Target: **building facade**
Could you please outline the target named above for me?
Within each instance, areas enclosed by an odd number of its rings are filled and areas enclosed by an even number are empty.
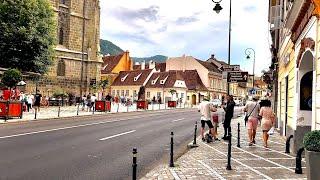
[[[38,89],[44,94],[48,94],[50,96],[54,93],[61,91],[79,96],[88,92],[89,88],[90,82],[95,82],[100,80],[100,74],[102,59],[99,52],[100,50],[100,11],[99,0],[50,0],[55,13],[57,28],[56,32],[57,38],[57,45],[55,48],[55,54],[53,64],[49,69],[49,71],[38,80],[37,83],[31,81],[27,83],[27,92],[35,92],[35,86],[38,85]]]
[[[278,66],[275,68],[277,72],[277,84],[278,90],[277,95],[278,103],[277,110],[278,126],[283,136],[294,135],[294,142],[292,147],[295,151],[302,146],[302,140],[305,133],[312,130],[320,129],[320,117],[318,117],[320,106],[320,85],[319,81],[320,67],[318,63],[319,53],[319,21],[320,13],[319,9],[320,5],[320,1],[308,0],[284,1],[274,0],[270,2],[270,16],[269,20],[271,25],[274,51],[277,52]],[[273,17],[278,17],[279,21],[271,21]]]

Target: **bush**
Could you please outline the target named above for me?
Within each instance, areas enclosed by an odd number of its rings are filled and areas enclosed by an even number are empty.
[[[8,87],[11,88],[15,87],[16,86],[18,82],[22,80],[22,75],[20,71],[16,69],[10,69],[6,71],[5,71],[2,77],[2,80],[1,81],[3,85]]]
[[[308,133],[304,136],[303,143],[305,148],[309,151],[311,151],[320,152],[320,130],[315,130],[317,131],[312,131]]]

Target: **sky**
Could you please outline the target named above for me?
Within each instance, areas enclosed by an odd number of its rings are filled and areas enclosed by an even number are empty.
[[[227,61],[228,55],[228,40],[229,6],[230,0],[222,0],[221,5],[224,9],[218,14],[213,11],[214,3],[210,0],[100,0],[101,12],[101,38],[109,40],[123,49],[129,51],[131,57],[149,57],[155,55],[164,55],[170,57],[178,57],[184,55],[192,56],[202,60],[207,60],[213,53],[218,60]],[[268,20],[268,1],[262,0],[232,0],[232,7],[231,64],[240,64],[242,70],[248,71],[252,74],[253,66],[253,52],[251,55],[251,59],[247,60],[245,53],[246,48],[251,48],[255,50],[256,64],[255,73],[260,74],[263,69],[268,69],[271,62],[270,45],[270,38]]]

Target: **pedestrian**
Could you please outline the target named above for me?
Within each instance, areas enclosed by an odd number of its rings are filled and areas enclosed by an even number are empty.
[[[29,93],[27,96],[27,111],[30,112],[30,109],[33,111],[32,105],[34,100],[34,96],[33,95]]]
[[[216,112],[217,110],[217,109],[213,107],[213,105],[209,102],[209,98],[204,98],[202,102],[199,104],[198,111],[200,112],[201,116],[201,131],[202,141],[205,141],[204,133],[205,131],[205,124],[207,124],[209,128],[210,133],[214,138],[214,140],[219,140],[214,132],[213,125],[211,121],[211,112]]]
[[[225,120],[223,124],[224,128],[224,136],[221,138],[224,140],[229,140],[229,139],[231,135],[231,121],[233,117],[235,104],[234,100],[232,95],[228,95],[226,99],[227,100],[227,104],[226,107],[222,106],[225,112]]]
[[[90,92],[87,96],[87,100],[86,98],[87,104],[87,111],[91,111],[91,96]]]
[[[35,95],[34,101],[34,105],[33,105],[35,109],[35,111],[39,113],[40,112],[40,108],[42,99],[42,95],[39,90],[38,90]]]
[[[251,146],[256,143],[255,139],[256,135],[256,131],[258,126],[260,107],[259,103],[258,102],[259,98],[260,97],[256,96],[252,98],[252,101],[248,101],[245,106],[244,108],[244,112],[246,112],[247,123],[247,127],[249,140],[249,146]]]
[[[109,92],[106,97],[106,101],[111,101],[111,97],[112,98],[109,94]]]
[[[262,118],[261,122],[261,126],[263,133],[263,135],[264,147],[268,148],[268,144],[267,144],[269,136],[268,132],[273,126],[275,122],[275,115],[271,107],[271,101],[269,100],[265,100],[264,103],[263,108],[262,106],[259,114]]]
[[[87,103],[86,99],[87,101],[86,95],[84,94],[81,100],[82,106],[82,111],[84,111]]]
[[[90,108],[94,109],[92,110],[94,111],[95,100],[96,102],[97,98],[95,95],[95,94],[92,94],[91,99],[91,103]]]

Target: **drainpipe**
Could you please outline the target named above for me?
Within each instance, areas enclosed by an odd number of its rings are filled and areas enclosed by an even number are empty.
[[[85,30],[85,17],[86,13],[85,15],[86,7],[86,0],[83,0],[83,16],[82,31],[82,51],[81,66],[80,84],[80,98],[82,97],[83,85],[83,79],[84,63],[84,52]]]

